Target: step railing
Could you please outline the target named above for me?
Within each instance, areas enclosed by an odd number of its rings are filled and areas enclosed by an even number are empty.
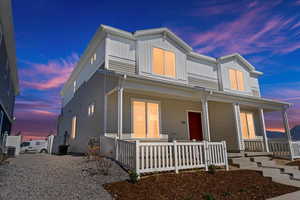
[[[108,143],[100,148],[110,146],[114,148],[113,153],[106,155],[114,156],[114,158],[124,166],[131,170],[135,170],[139,174],[152,172],[173,171],[177,171],[185,169],[204,168],[208,170],[209,165],[220,166],[224,166],[228,171],[228,164],[226,144],[226,141],[218,142],[209,142],[205,141],[199,142],[192,141],[188,142],[179,142],[175,141],[171,142],[149,142],[131,141],[127,141],[114,138],[107,139],[107,136],[101,136],[99,140],[102,140],[101,144],[107,141]],[[100,152],[108,152],[105,149]]]

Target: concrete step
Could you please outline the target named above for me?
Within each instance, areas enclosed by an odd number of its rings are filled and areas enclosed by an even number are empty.
[[[255,162],[251,162],[249,158],[243,157],[241,158],[234,158],[230,159],[231,164],[236,165],[240,168],[251,167],[257,167],[257,164]]]
[[[254,157],[267,156],[271,156],[274,154],[270,152],[245,152],[245,156],[248,157]]]
[[[251,161],[256,162],[266,162],[271,160],[271,158],[269,157],[264,156],[260,156],[258,157],[251,157]]]

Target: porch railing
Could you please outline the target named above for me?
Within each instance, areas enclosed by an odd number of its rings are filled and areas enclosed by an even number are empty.
[[[291,150],[291,146],[288,140],[282,139],[268,139],[269,151],[272,152],[275,157],[290,158],[292,157]]]
[[[218,142],[209,142],[205,141],[201,142],[151,142],[129,141],[122,140],[115,138],[109,138],[105,136],[101,136],[100,140],[104,141],[109,141],[107,145],[100,147],[102,153],[109,152],[102,148],[107,148],[108,144],[111,146],[110,149],[114,147],[116,154],[105,154],[114,158],[123,165],[131,170],[135,170],[138,174],[152,172],[167,171],[171,171],[173,170],[177,172],[183,169],[204,168],[208,170],[208,165],[223,166],[228,170],[228,163],[226,145],[226,141]]]
[[[262,138],[256,138],[254,139],[244,139],[245,149],[245,151],[254,152],[261,152],[265,151],[264,142]]]

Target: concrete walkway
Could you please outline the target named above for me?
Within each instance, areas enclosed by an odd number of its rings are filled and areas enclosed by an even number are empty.
[[[300,191],[298,191],[296,192],[290,193],[283,195],[273,198],[267,200],[299,200],[300,198]]]
[[[128,178],[126,173],[117,165],[113,161],[110,170],[110,175],[106,176],[102,175],[95,175],[91,176],[88,172],[96,169],[96,163],[92,161],[88,163],[83,157],[65,156],[53,156],[45,154],[24,154],[10,160],[10,164],[0,166],[0,200],[4,199],[15,200],[65,200],[65,199],[72,200],[101,200],[112,199],[110,195],[102,186],[105,183],[120,181]]]

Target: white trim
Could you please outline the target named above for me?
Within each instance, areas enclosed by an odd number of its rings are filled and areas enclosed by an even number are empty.
[[[187,126],[188,141],[189,140],[191,140],[190,136],[189,123],[189,118],[188,114],[189,112],[200,113],[201,117],[201,122],[202,128],[201,126],[202,132],[202,137],[204,141],[203,127],[202,122],[203,124],[202,119],[203,115],[202,117],[202,111],[200,110],[186,110],[185,113],[186,111]]]
[[[134,131],[133,129],[134,125],[133,114],[133,102],[136,101],[145,102],[146,104],[149,103],[154,103],[158,104],[159,110],[159,138],[152,138],[153,139],[157,139],[161,138],[163,134],[161,134],[162,130],[162,125],[161,108],[161,101],[148,99],[142,98],[136,98],[132,97],[131,99],[130,97],[130,102],[131,120],[131,131],[132,135],[134,135]],[[146,108],[146,112],[145,110],[146,120],[146,138],[143,139],[152,139],[150,138],[148,138],[148,126],[147,109],[147,105]],[[137,139],[141,139],[143,138],[139,138]]]

